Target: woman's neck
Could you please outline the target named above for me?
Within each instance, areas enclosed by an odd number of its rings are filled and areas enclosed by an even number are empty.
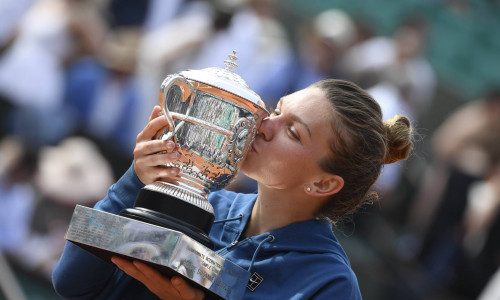
[[[315,217],[314,213],[316,210],[315,206],[303,195],[298,191],[293,192],[281,190],[277,190],[259,186],[258,197],[252,210],[252,214],[245,230],[245,236],[252,236],[257,235],[298,222],[312,219]]]

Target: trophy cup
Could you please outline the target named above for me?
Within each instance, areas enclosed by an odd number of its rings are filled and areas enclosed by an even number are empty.
[[[181,158],[167,165],[181,169],[174,182],[156,182],[147,185],[140,190],[133,208],[124,209],[119,216],[81,206],[76,207],[65,238],[106,261],[113,255],[142,260],[168,276],[181,276],[205,292],[207,299],[238,299],[242,297],[250,275],[247,271],[214,252],[208,234],[215,218],[213,209],[206,196],[212,188],[222,188],[228,185],[235,176],[255,137],[258,125],[269,114],[263,106],[259,96],[251,90],[243,79],[232,71],[237,66],[235,51],[225,62],[225,69],[215,67],[198,70],[188,70],[167,76],[161,85],[159,99],[163,115],[168,121],[168,127],[157,137],[164,140],[171,139],[180,146]]]

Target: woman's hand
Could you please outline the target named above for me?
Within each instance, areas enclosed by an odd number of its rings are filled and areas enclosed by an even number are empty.
[[[167,167],[164,165],[180,158],[180,153],[172,140],[158,140],[157,137],[168,125],[167,119],[161,115],[161,107],[155,106],[149,119],[148,123],[141,133],[138,134],[134,151],[134,170],[141,182],[147,185],[156,181],[161,181],[174,182],[171,178],[176,176],[179,172],[179,168]]]
[[[157,271],[151,268],[145,264],[135,260],[132,262],[115,256],[110,260],[127,274],[141,282],[153,293],[161,299],[202,300],[205,296],[202,291],[192,287],[184,280],[182,278],[178,277],[167,278]]]

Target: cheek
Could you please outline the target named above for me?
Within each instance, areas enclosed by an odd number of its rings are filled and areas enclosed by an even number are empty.
[[[297,180],[300,180],[301,174],[310,167],[309,163],[309,158],[304,151],[297,151],[296,145],[288,145],[284,142],[280,143],[276,143],[276,149],[273,145],[269,147],[263,152],[258,154],[250,153],[247,157],[242,167],[241,171],[246,175],[260,182],[271,185],[278,186]]]
[[[289,182],[295,178],[291,170],[297,169],[293,166],[287,166],[286,164],[277,162],[266,164],[259,164],[263,162],[262,161],[257,164],[248,165],[242,168],[242,173],[255,180],[260,183],[262,183],[267,186],[277,187],[278,188],[287,186]]]

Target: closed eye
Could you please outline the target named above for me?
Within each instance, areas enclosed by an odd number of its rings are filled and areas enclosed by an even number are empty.
[[[300,137],[294,132],[294,129],[293,131],[291,127],[287,129],[288,132],[290,136],[298,141],[300,141]]]
[[[299,136],[296,132],[292,126],[291,126],[287,128],[287,132],[290,137],[298,141],[300,141],[300,137]],[[278,108],[275,108],[271,114],[271,116],[277,116],[281,115],[281,110]]]

